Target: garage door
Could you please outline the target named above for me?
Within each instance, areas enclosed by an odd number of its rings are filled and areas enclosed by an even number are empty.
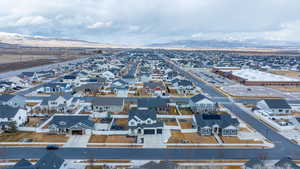
[[[72,130],[72,135],[82,135],[83,134],[83,130]]]
[[[157,129],[157,134],[162,134],[162,129]]]
[[[145,129],[144,132],[144,134],[155,134],[155,130],[153,129]]]

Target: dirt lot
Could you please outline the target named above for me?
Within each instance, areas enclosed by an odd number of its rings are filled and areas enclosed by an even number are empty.
[[[121,136],[114,136],[98,135],[92,135],[89,141],[89,143],[135,143],[135,138],[131,137]]]
[[[223,137],[225,136],[221,137],[221,138],[225,144],[235,144],[239,143],[243,144],[241,143],[248,144],[260,144],[264,143],[262,141],[248,140],[241,140],[237,137]]]
[[[183,109],[180,109],[181,114],[184,115],[192,115],[193,113],[191,109],[187,108]]]
[[[123,127],[128,126],[128,119],[115,119],[116,124],[119,126],[125,126]]]
[[[41,118],[37,117],[29,117],[28,120],[28,124],[27,122],[26,127],[38,127],[36,126],[40,125],[41,121]]]
[[[188,143],[201,144],[201,143],[206,144],[215,144],[217,143],[214,137],[212,136],[201,136],[197,133],[181,133],[180,131],[176,131],[175,130],[171,131],[171,136],[168,141],[168,143],[184,143],[184,142]]]
[[[192,121],[194,120],[190,119],[180,119],[179,122],[182,129],[192,129]]]
[[[159,119],[162,121],[167,125],[172,126],[178,126],[178,124],[176,120],[177,119]]]
[[[24,139],[32,139],[33,142],[67,142],[68,138],[68,137],[61,135],[51,135],[47,133],[43,133],[27,132],[17,132],[15,133],[2,133],[0,136],[0,142],[19,142],[23,140]]]

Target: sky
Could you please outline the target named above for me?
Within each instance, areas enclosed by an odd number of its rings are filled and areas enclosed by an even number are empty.
[[[293,41],[300,41],[300,0],[0,0],[0,32],[21,33],[19,34],[46,36],[61,38],[78,39],[102,43],[106,43],[128,45],[138,45],[187,39],[198,40],[206,40],[210,39],[225,40],[270,40]]]

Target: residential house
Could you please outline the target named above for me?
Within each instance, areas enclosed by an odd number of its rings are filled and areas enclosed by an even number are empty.
[[[140,73],[139,76],[139,80],[144,83],[149,82],[153,79],[152,78],[151,73],[149,73],[143,72],[145,73]]]
[[[162,82],[161,81],[157,82],[159,81],[152,81],[144,83],[144,86],[142,90],[143,93],[150,94],[157,96],[165,96],[166,94],[166,88]]]
[[[142,98],[138,99],[137,103],[137,107],[147,109],[153,109],[158,112],[164,112],[162,113],[169,112],[170,108],[170,100],[166,98],[157,97],[155,98]]]
[[[90,134],[93,129],[94,129],[95,125],[95,123],[89,119],[89,116],[85,115],[55,115],[49,123],[49,127],[50,131],[60,134],[80,135],[86,134]]]
[[[199,133],[204,136],[210,136],[216,134],[216,135],[227,136],[237,136],[239,128],[239,122],[236,118],[232,118],[229,114],[198,114],[194,115],[194,120],[195,118],[194,124],[197,128]]]
[[[110,71],[106,71],[102,73],[102,76],[108,80],[113,80],[115,78],[115,74]]]
[[[194,94],[195,90],[194,92],[195,87],[194,87],[192,82],[188,80],[180,80],[174,83],[173,84],[173,85],[176,89],[179,94],[187,95],[190,94]]]
[[[23,124],[27,121],[27,113],[25,109],[18,107],[13,107],[9,105],[0,105],[0,121],[2,124],[1,128],[2,127],[4,127],[3,124],[6,124],[11,122],[15,122],[17,127]]]
[[[20,107],[24,108],[26,104],[26,99],[25,97],[20,95],[7,94],[3,94],[1,95],[0,96],[0,104],[5,105],[9,105],[15,107]]]
[[[246,162],[243,166],[244,169],[256,169],[260,167],[263,167],[264,165],[263,161],[258,159],[250,159],[250,160]]]
[[[282,99],[266,99],[258,102],[256,106],[257,108],[262,110],[266,112],[266,113],[273,114],[290,114],[292,113],[292,109],[290,105],[288,104],[286,100]]]
[[[274,166],[277,167],[281,168],[296,169],[300,169],[300,167],[292,160],[293,159],[289,157],[285,157],[281,159],[276,163],[275,164]]]
[[[34,81],[39,81],[39,77],[37,73],[35,72],[23,72],[18,76],[21,78],[25,80]]]
[[[53,94],[49,97],[45,97],[42,102],[41,101],[40,107],[44,109],[55,110],[61,112],[67,112],[71,107],[72,101],[74,97],[69,93],[65,93],[67,94]]]
[[[48,93],[58,93],[71,92],[72,86],[70,84],[66,83],[47,83],[43,85],[42,85],[40,89],[36,90],[39,92]]]
[[[129,135],[134,136],[142,135],[147,134],[162,134],[163,130],[163,122],[162,122],[158,120],[157,119],[156,111],[153,109],[142,109],[132,108],[129,112],[128,122],[129,130]]]
[[[111,98],[99,97],[95,97],[90,101],[91,105],[91,110],[98,112],[119,112],[123,111],[124,105],[124,99],[120,98]]]
[[[47,153],[34,164],[33,165],[30,161],[23,159],[20,160],[13,166],[5,169],[58,169],[67,168],[68,166],[67,162],[62,158],[57,155],[56,154],[54,151],[48,151]]]
[[[212,112],[210,113],[216,112],[218,106],[217,106],[216,102],[213,101],[209,98],[201,94],[199,94],[190,98],[189,103],[189,105],[191,109],[194,113],[205,113]]]

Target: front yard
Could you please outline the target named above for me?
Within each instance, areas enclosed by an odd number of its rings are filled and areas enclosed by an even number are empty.
[[[202,136],[197,133],[181,133],[180,131],[174,130],[172,131],[171,132],[171,136],[168,141],[168,143],[179,144],[183,143],[192,144],[215,144],[217,143],[214,137],[212,136]]]
[[[26,132],[17,132],[13,133],[4,133],[0,134],[0,142],[20,142],[26,139],[26,140],[30,140],[33,142],[67,142],[68,138],[68,137],[63,135],[59,135],[44,133]]]

